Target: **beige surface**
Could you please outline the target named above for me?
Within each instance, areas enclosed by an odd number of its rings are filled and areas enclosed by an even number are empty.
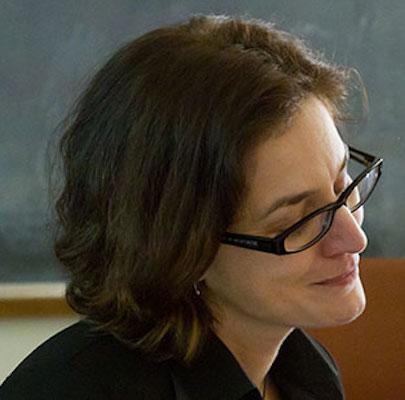
[[[6,318],[0,318],[0,384],[18,364],[24,358],[36,347],[46,339],[55,333],[78,320],[77,316],[56,316],[52,317]]]

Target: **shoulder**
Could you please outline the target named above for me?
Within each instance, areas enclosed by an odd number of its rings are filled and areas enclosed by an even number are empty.
[[[307,341],[320,356],[325,363],[327,364],[330,369],[335,375],[340,377],[340,371],[336,362],[332,355],[325,346],[311,335],[303,330],[296,330],[296,336],[301,335],[302,338]]]
[[[0,398],[6,400],[20,400],[29,398],[33,400],[58,399],[99,399],[125,399],[130,398],[147,399],[160,398],[152,392],[157,385],[163,390],[170,393],[170,373],[165,363],[155,363],[148,361],[138,353],[130,349],[111,335],[95,331],[92,324],[87,321],[81,321],[62,331],[46,341],[31,353],[13,372],[6,380],[0,388]]]
[[[280,381],[281,386],[289,388],[288,390],[297,390],[310,394],[315,398],[341,399],[344,398],[344,391],[338,367],[328,350],[318,341],[302,329],[295,329],[285,340],[274,363],[274,372]]]

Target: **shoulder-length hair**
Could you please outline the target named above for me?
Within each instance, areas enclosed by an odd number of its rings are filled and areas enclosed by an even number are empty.
[[[215,319],[203,293],[198,297],[192,287],[210,266],[219,247],[221,235],[233,221],[246,189],[244,163],[248,152],[275,127],[288,120],[300,102],[311,93],[324,100],[337,120],[341,117],[348,91],[349,70],[328,63],[296,38],[263,22],[216,16],[194,16],[186,22],[152,31],[126,44],[116,52],[96,74],[75,104],[57,149],[63,161],[64,185],[56,200],[57,232],[54,247],[56,256],[68,271],[67,301],[74,310],[96,322],[99,328],[110,332],[122,341],[156,359],[174,358],[187,362],[195,358]]]

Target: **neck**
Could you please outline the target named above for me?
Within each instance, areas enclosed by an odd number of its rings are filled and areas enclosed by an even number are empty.
[[[246,321],[225,319],[221,320],[220,324],[215,326],[215,332],[232,353],[248,377],[261,393],[263,393],[267,374],[275,360],[279,350],[283,342],[291,332],[293,328],[272,326],[260,324],[255,325],[246,323]]]

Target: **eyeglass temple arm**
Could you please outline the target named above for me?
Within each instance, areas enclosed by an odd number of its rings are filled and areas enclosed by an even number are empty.
[[[374,162],[376,159],[376,157],[370,154],[357,149],[351,146],[349,146],[349,149],[351,157],[355,160],[364,163],[365,160],[368,164]]]

